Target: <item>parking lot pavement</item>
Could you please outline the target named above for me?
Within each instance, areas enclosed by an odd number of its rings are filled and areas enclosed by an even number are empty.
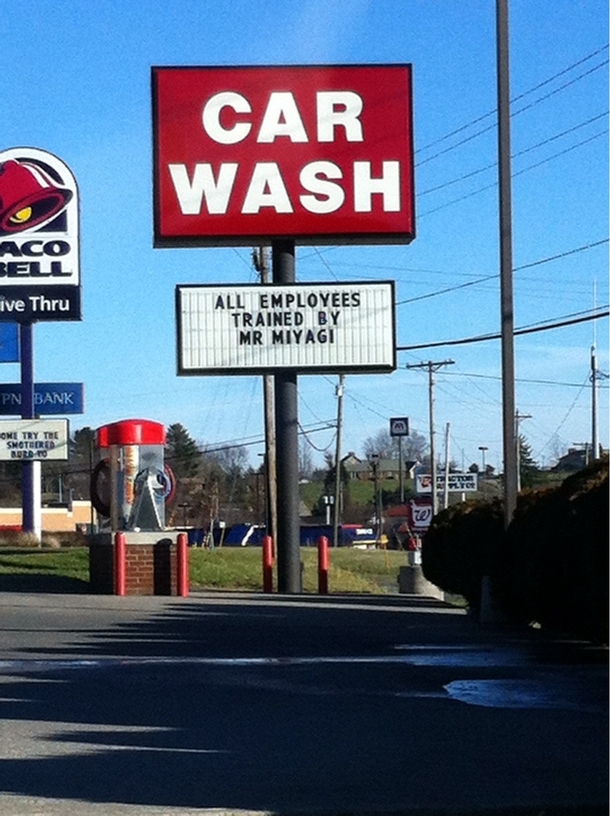
[[[463,611],[438,601],[414,596],[269,596],[233,593],[195,593],[189,599],[7,593],[0,594],[0,815],[105,814],[275,813],[280,814],[480,814],[569,816],[608,813],[608,650],[528,629],[480,625]]]

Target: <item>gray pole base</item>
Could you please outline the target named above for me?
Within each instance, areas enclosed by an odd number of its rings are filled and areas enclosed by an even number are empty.
[[[444,592],[424,577],[422,567],[419,565],[400,567],[398,579],[399,593],[431,597],[435,599],[444,600]]]

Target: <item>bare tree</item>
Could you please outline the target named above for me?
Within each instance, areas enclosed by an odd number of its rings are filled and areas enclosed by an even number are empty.
[[[301,439],[299,450],[299,474],[300,478],[311,479],[314,469],[312,451],[311,447],[306,439]]]
[[[372,454],[376,454],[385,459],[399,459],[399,437],[393,436],[386,429],[380,429],[375,435],[366,439],[363,445],[363,452],[366,459],[370,458]],[[403,458],[407,460],[416,460],[423,461],[427,445],[425,437],[412,429],[410,434],[402,438],[402,450]]]

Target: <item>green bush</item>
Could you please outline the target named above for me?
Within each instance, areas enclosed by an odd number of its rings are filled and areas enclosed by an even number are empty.
[[[514,518],[497,553],[493,584],[495,597],[504,611],[522,620],[534,620],[545,626],[589,639],[608,642],[608,517],[609,508],[608,461],[606,457],[570,476],[558,488],[536,491],[520,497]]]
[[[445,591],[463,596],[472,610],[479,610],[482,576],[490,575],[493,598],[508,617],[524,623],[535,621],[546,627],[590,640],[608,643],[608,526],[609,504],[608,461],[607,457],[570,476],[558,487],[525,491],[519,495],[514,517],[507,530],[503,529],[503,504],[499,499],[489,503],[473,501],[453,506],[435,516],[423,540],[422,564],[425,577]]]
[[[493,566],[494,545],[501,539],[503,532],[503,514],[502,503],[496,499],[491,502],[469,501],[451,506],[434,517],[422,543],[422,567],[425,578],[447,592],[463,596],[471,609],[476,610],[480,607],[482,577],[491,573]]]

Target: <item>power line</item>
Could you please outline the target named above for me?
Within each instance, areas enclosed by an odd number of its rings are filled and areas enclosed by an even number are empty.
[[[320,453],[325,453],[330,447],[336,439],[336,431],[335,433],[329,442],[324,448],[316,446],[309,438],[310,431],[304,429],[299,421],[298,426],[299,430],[299,434],[304,437],[305,440],[310,447]],[[336,423],[332,426],[336,428]],[[322,429],[316,429],[319,430],[324,430]]]
[[[552,160],[583,146],[608,133],[607,128],[582,141],[548,157],[541,161],[515,172],[511,176],[513,179]],[[480,193],[494,188],[498,186],[498,182],[496,181],[477,189],[427,211],[420,213],[418,217],[421,218],[446,208],[476,195]]]
[[[609,111],[606,111],[550,137],[529,147],[512,154],[511,158],[516,158],[546,145],[580,129],[608,115]],[[498,162],[494,162],[433,187],[417,192],[417,198],[435,192],[457,183],[467,180],[488,170],[496,169]]]
[[[533,326],[528,328],[515,329],[514,336],[540,332],[553,329],[560,328],[606,317],[610,314],[608,307],[604,307],[605,311],[592,314],[585,316],[561,321],[553,324]],[[434,348],[443,346],[462,345],[501,339],[501,334],[489,334],[454,340],[442,341],[413,345],[396,347],[396,351],[410,351],[428,348]]]
[[[582,384],[538,379],[526,378],[516,378],[515,382],[519,383],[543,385],[548,385],[560,387],[582,388]],[[502,378],[496,375],[467,372],[455,372],[449,371],[445,374],[449,376],[469,378],[487,379],[489,380],[500,381]]]
[[[513,104],[521,99],[525,97],[579,66],[608,50],[608,43],[602,47],[575,62],[528,90],[516,96],[511,100]],[[491,116],[495,115],[497,111],[493,109],[443,136],[424,146],[419,148],[417,152],[429,149],[437,144],[441,143]]]
[[[609,242],[609,238],[605,238],[592,243],[575,248],[556,255],[518,266],[514,268],[514,271],[519,271],[526,269],[566,257],[573,254],[600,246]]]
[[[247,441],[222,442],[213,445],[205,446],[201,449],[201,453],[206,454],[214,453],[232,449],[238,447],[248,447],[256,445],[260,445],[264,443],[264,437],[257,437]],[[299,425],[300,433],[305,434],[315,433],[326,430],[334,429],[336,424],[334,420],[329,420],[319,426],[309,428],[305,430]]]
[[[530,268],[564,258],[574,254],[594,248],[608,243],[609,239],[605,238],[555,255],[522,265],[514,267],[513,272],[515,272]],[[462,284],[460,284],[413,298],[397,301],[396,306],[402,305],[415,302],[455,291],[485,282],[499,277],[497,272]]]
[[[608,64],[608,60],[605,60],[572,80],[557,88],[540,98],[517,110],[512,111],[510,115],[511,118],[529,110],[558,93],[573,85],[577,82]],[[418,168],[427,163],[460,147],[478,137],[497,127],[495,122],[452,145],[416,163]]]

